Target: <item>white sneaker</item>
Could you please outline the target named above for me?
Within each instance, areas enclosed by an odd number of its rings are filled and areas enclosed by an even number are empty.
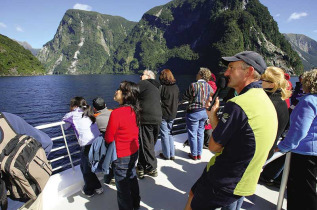
[[[88,197],[89,197],[89,198],[94,196],[94,192],[93,194],[87,194],[85,193],[83,187],[81,190],[82,193]]]
[[[116,185],[115,180],[113,177],[110,182],[110,184],[115,186]]]
[[[102,187],[100,188],[95,190],[95,193],[99,195],[103,193],[104,191]]]

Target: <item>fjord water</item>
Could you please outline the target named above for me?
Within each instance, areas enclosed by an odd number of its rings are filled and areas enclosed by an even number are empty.
[[[107,107],[113,109],[119,104],[113,100],[113,96],[121,81],[125,80],[132,81],[137,83],[140,79],[140,75],[119,75],[105,74],[103,75],[55,75],[43,76],[21,77],[0,77],[0,111],[13,113],[21,117],[33,126],[60,121],[63,116],[69,111],[69,102],[72,97],[77,96],[83,96],[90,105],[93,99],[98,96],[102,97],[106,100]],[[183,75],[181,76],[175,76],[180,89],[181,93],[187,88],[189,84],[195,80],[195,76],[191,75]]]
[[[113,101],[113,96],[121,81],[125,80],[132,81],[137,83],[140,79],[140,75],[119,75],[105,74],[103,75],[57,75],[43,76],[21,77],[0,77],[0,111],[13,113],[18,115],[23,118],[29,123],[34,126],[54,122],[60,121],[64,114],[69,111],[69,102],[72,97],[77,96],[83,96],[90,105],[93,98],[99,96],[104,98],[108,108],[114,109],[118,105],[117,102]],[[191,82],[195,81],[195,75],[175,75],[181,94],[186,90]],[[292,77],[291,80],[295,88],[295,82],[299,80],[297,77]]]

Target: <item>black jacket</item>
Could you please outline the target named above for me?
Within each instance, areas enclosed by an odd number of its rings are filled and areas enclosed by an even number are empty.
[[[175,84],[167,85],[163,84],[161,87],[161,94],[160,92],[161,98],[161,100],[162,116],[163,114],[162,118],[166,120],[172,120],[176,118],[177,111],[179,98],[179,89],[177,85]]]
[[[268,159],[269,158],[273,155],[273,154],[277,144],[277,142],[280,137],[286,128],[287,125],[289,120],[289,113],[286,102],[280,98],[282,97],[282,96],[280,91],[278,89],[275,93],[267,92],[266,90],[266,92],[271,100],[276,110],[278,119],[278,126],[277,135],[273,146],[269,153]]]
[[[148,80],[142,80],[138,83],[140,90],[140,97],[139,97],[141,109],[141,124],[160,124],[162,119],[162,114],[160,102],[160,95],[159,91],[160,83],[155,80],[151,79],[146,79]]]

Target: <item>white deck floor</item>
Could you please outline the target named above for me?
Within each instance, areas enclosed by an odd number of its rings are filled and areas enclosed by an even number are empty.
[[[141,209],[154,209],[177,210],[183,209],[187,200],[188,194],[191,187],[201,174],[212,155],[209,151],[204,149],[201,161],[195,161],[188,158],[189,147],[182,148],[182,142],[188,137],[184,134],[176,136],[179,142],[175,142],[176,152],[176,161],[164,160],[158,157],[158,165],[159,175],[155,178],[147,176],[139,182],[141,198]],[[80,191],[80,187],[84,184],[81,180],[76,182],[80,183],[69,187],[67,191],[62,192],[58,192],[59,197],[58,200],[51,200],[50,197],[53,199],[52,193],[44,189],[43,202],[43,209],[66,210],[81,210],[85,209],[98,210],[104,209],[114,210],[118,209],[116,195],[116,188],[112,185],[103,185],[104,193],[90,198],[85,197]],[[245,199],[242,209],[262,209],[264,210],[275,209],[278,196],[278,189],[274,187],[270,189],[262,185],[258,185],[256,194]],[[75,172],[70,172],[69,179],[82,180],[78,166]],[[61,181],[58,186],[54,185],[54,181],[62,177],[54,175],[48,186],[63,189]],[[156,151],[160,151],[160,143],[158,141]],[[283,209],[286,209],[286,199],[284,199]]]

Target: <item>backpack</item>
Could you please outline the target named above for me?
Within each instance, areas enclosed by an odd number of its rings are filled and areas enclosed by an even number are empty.
[[[2,174],[2,180],[4,180],[8,192],[7,193],[10,198],[25,201],[30,199],[35,200],[37,196],[43,189],[49,178],[52,173],[52,169],[51,165],[47,159],[45,152],[40,142],[39,142],[32,137],[25,135],[21,135],[16,133],[8,121],[2,113],[0,113],[0,170]]]

